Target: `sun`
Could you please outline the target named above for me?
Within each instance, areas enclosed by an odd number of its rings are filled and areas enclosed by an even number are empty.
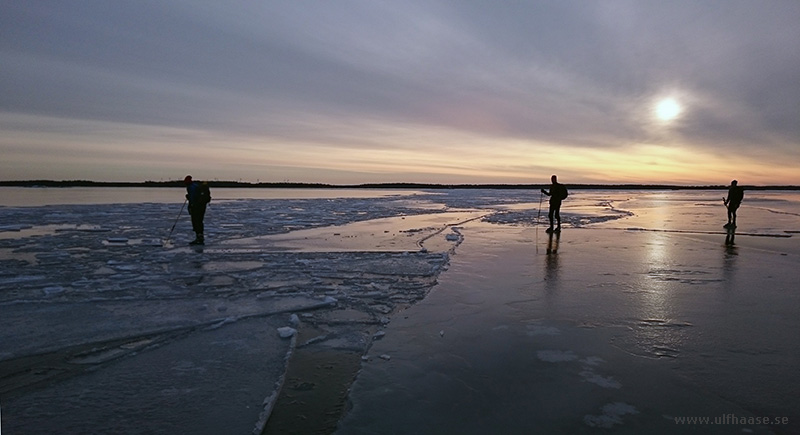
[[[658,118],[662,121],[666,122],[671,121],[677,118],[682,112],[682,108],[680,104],[673,98],[664,98],[658,102],[655,108],[655,113]]]

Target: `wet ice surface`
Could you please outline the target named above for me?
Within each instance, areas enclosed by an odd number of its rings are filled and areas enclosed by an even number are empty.
[[[692,409],[667,406],[678,400],[695,405],[715,396],[706,409],[763,414],[798,409],[784,389],[797,381],[796,321],[797,301],[786,273],[797,267],[798,200],[786,195],[745,196],[735,245],[723,245],[724,210],[714,209],[717,193],[572,192],[562,210],[566,232],[554,241],[532,224],[546,219],[546,197],[539,212],[539,192],[467,190],[378,198],[213,201],[207,215],[207,243],[201,250],[187,247],[191,234],[187,215],[179,220],[170,243],[162,246],[181,204],[70,205],[0,209],[0,371],[4,428],[22,433],[58,429],[62,433],[105,432],[190,433],[250,432],[262,416],[264,398],[274,390],[275,371],[281,371],[291,342],[279,338],[277,328],[289,326],[291,313],[323,332],[302,345],[366,352],[377,336],[352,395],[354,407],[341,432],[374,432],[390,424],[419,433],[450,432],[448,418],[467,422],[466,433],[494,432],[503,421],[511,431],[529,428],[526,418],[550,416],[546,427],[559,431],[635,427]],[[656,397],[636,386],[653,379],[666,393]],[[415,403],[427,405],[441,420],[432,420],[424,409],[411,416]],[[464,416],[493,409],[475,424]],[[398,392],[383,384],[391,378],[404,385]],[[731,385],[744,371],[751,383]]]
[[[634,212],[632,216],[580,228],[566,228],[561,235],[548,236],[526,227],[503,227],[474,222],[461,228],[464,240],[439,283],[426,298],[392,321],[381,341],[375,343],[350,395],[352,409],[340,422],[339,433],[644,433],[798,433],[800,403],[794,387],[800,383],[800,352],[797,347],[800,301],[796,286],[800,249],[794,235],[800,223],[797,194],[748,194],[740,212],[739,228],[731,241],[724,230],[725,216],[713,192],[623,193],[585,193],[573,210],[610,195],[612,208]],[[677,425],[675,418],[696,416],[719,422],[726,415],[745,419],[743,424]],[[786,418],[790,423],[767,426],[752,422],[755,417]]]

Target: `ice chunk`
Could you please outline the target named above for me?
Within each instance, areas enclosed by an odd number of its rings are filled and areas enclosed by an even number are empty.
[[[45,295],[47,296],[51,296],[63,293],[65,290],[65,288],[61,286],[49,286],[42,289]]]
[[[206,328],[206,330],[214,330],[231,323],[235,323],[236,319],[232,317],[227,317],[213,324]]]
[[[390,290],[390,285],[386,284],[378,284],[374,282],[370,282],[370,286],[375,289],[384,292],[386,292]]]
[[[277,329],[279,336],[284,339],[289,338],[290,338],[295,335],[297,331],[293,328],[289,327],[281,327]]]

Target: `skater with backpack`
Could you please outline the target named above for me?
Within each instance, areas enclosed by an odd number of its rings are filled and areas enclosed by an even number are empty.
[[[207,205],[211,199],[210,190],[207,182],[202,182],[193,181],[191,175],[187,175],[184,180],[187,191],[186,198],[188,202],[188,210],[191,217],[192,227],[196,235],[195,239],[189,245],[204,245],[204,217]]]

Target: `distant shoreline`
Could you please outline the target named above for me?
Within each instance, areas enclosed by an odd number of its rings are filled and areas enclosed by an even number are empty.
[[[318,183],[272,182],[260,182],[256,183],[233,181],[215,181],[208,181],[209,186],[219,188],[269,188],[282,189],[286,188],[297,189],[407,189],[419,190],[470,189],[521,190],[545,188],[550,183],[544,184],[439,184],[417,183],[373,183],[341,185]],[[101,182],[85,180],[20,180],[18,181],[0,181],[0,187],[143,187],[153,188],[168,187],[184,187],[183,180],[164,181],[124,182]],[[566,184],[570,189],[581,190],[720,190],[727,189],[727,185],[686,186],[663,184]],[[800,190],[800,186],[786,185],[779,185],[753,186],[743,185],[748,190]]]

